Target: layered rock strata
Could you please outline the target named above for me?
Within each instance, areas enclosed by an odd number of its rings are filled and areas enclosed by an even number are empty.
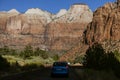
[[[60,12],[56,14],[52,14],[46,11],[36,8],[37,9],[31,8],[33,9],[28,9],[26,12],[22,14],[18,12],[18,11],[14,9],[7,12],[0,12],[0,46],[2,47],[6,45],[7,46],[9,46],[13,48],[17,48],[20,49],[29,44],[34,47],[40,47],[41,49],[48,50],[59,50],[59,51],[63,50],[68,50],[73,47],[79,42],[83,32],[85,29],[88,23],[90,23],[92,20],[93,16],[92,12],[87,5],[81,4],[74,4],[68,11],[64,9],[60,10]]]
[[[91,23],[89,24],[88,25],[83,35],[84,37],[82,44],[80,42],[79,44],[68,51],[67,50],[66,54],[61,57],[60,60],[65,60],[70,61],[70,60],[74,61],[75,58],[83,54],[85,54],[86,51],[88,47],[93,45],[94,43],[98,43],[102,44],[102,45],[106,52],[108,51],[112,51],[116,50],[120,51],[120,0],[116,0],[118,1],[113,3],[108,3],[103,6],[98,8],[94,13],[93,15],[93,19]]]
[[[94,12],[93,21],[88,25],[86,30],[85,33],[85,37],[84,39],[87,44],[91,45],[96,42],[103,44],[104,47],[109,50],[111,49],[111,50],[115,49],[120,50],[120,45],[118,45],[120,41],[120,7],[119,3],[120,5],[120,0],[116,0],[118,1],[113,3],[108,3],[103,6],[99,8]],[[113,45],[114,43],[114,47]]]

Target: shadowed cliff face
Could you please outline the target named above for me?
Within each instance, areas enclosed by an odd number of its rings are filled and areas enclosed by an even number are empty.
[[[58,51],[64,50],[68,50],[72,47],[73,47],[79,42],[86,27],[88,23],[89,23],[92,21],[93,15],[91,11],[87,5],[79,4],[75,5],[71,5],[73,6],[67,11],[64,9],[63,9],[58,13],[55,15],[37,8],[35,9],[31,9],[27,10],[24,14],[19,13],[18,11],[14,9],[7,12],[0,12],[0,45],[1,47],[5,45],[13,48],[17,48],[19,49],[24,48],[25,45],[29,44],[34,47],[40,47],[41,49],[54,50],[60,50]]]

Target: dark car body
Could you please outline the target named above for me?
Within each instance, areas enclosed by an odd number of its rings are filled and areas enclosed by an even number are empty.
[[[51,76],[62,76],[60,75],[64,76],[68,76],[69,74],[69,67],[67,62],[54,62],[52,68],[51,72]]]

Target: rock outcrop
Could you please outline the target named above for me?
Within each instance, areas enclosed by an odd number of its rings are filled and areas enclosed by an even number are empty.
[[[118,44],[120,40],[120,7],[119,3],[120,5],[120,0],[116,1],[118,2],[112,3],[108,3],[104,5],[104,6],[97,9],[94,13],[93,21],[90,23],[85,32],[85,42],[90,45],[95,42],[97,42],[101,43],[105,45],[107,44],[109,46],[114,47],[116,47],[112,45],[112,44],[117,45],[117,47],[120,51],[120,44],[119,46]],[[114,43],[115,41],[115,44]],[[112,48],[111,49],[112,51]]]
[[[54,49],[60,50],[64,50],[62,51],[70,49],[80,42],[80,41],[82,38],[83,31],[84,31],[88,23],[90,23],[92,21],[92,17],[93,15],[88,6],[86,5],[81,4],[81,5],[79,4],[75,4],[77,5],[72,5],[72,7],[63,15],[61,17],[54,20],[49,23],[46,27],[46,37],[47,35],[46,41],[46,45],[47,43],[50,48],[51,49],[56,50]]]
[[[15,9],[11,9],[13,10],[8,11],[9,14],[21,14]]]
[[[67,12],[67,10],[65,9],[61,9],[53,18],[53,19],[56,18],[60,17],[66,14]]]
[[[55,15],[52,14],[46,11],[39,9],[38,8],[34,9],[33,8],[28,10],[24,13],[22,14],[18,12],[18,11],[14,9],[7,12],[0,12],[0,47],[5,46],[5,45],[14,48],[19,48],[17,49],[23,48],[28,44],[29,44],[34,47],[40,47],[41,49],[50,50],[63,51],[68,50],[76,45],[80,40],[82,36],[83,31],[86,29],[87,24],[91,22],[93,17],[92,11],[91,11],[87,5],[81,4],[74,4],[68,11],[64,9],[60,10],[60,12]]]
[[[93,15],[93,19],[91,23],[89,24],[88,25],[85,31],[84,32],[83,37],[84,35],[83,42],[82,41],[77,45],[68,51],[59,59],[62,60],[72,61],[76,58],[75,57],[79,56],[83,54],[85,54],[85,53],[88,48],[88,47],[97,42],[98,43],[102,44],[103,48],[107,51],[112,51],[116,50],[120,51],[120,0],[116,0],[118,1],[113,3],[108,3],[101,7],[96,10]]]
[[[113,3],[109,3],[107,4],[106,4],[102,7],[98,9],[94,12],[94,15],[92,23],[87,27],[86,34],[87,43],[102,41],[107,40],[105,39],[110,40],[118,40],[120,39],[119,32],[120,32],[119,29],[120,24],[119,23],[120,18],[119,15],[120,15],[119,11],[119,7],[116,6],[118,5]]]
[[[51,22],[51,15],[52,17],[51,13],[50,13],[46,11],[40,10],[42,9],[36,8],[37,9],[31,8],[33,9],[29,9],[24,13],[29,16],[33,16],[36,18],[39,17],[40,18],[41,16],[41,20],[46,21],[42,23],[46,24],[48,23]],[[29,18],[30,18],[31,17],[29,17]]]

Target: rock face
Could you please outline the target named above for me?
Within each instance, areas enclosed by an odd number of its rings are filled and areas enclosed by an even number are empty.
[[[92,21],[92,13],[89,9],[88,6],[84,5],[80,5],[78,4],[76,5],[72,5],[72,7],[67,11],[69,12],[65,12],[67,13],[61,16],[61,17],[56,19],[49,23],[46,27],[47,27],[46,34],[47,34],[46,43],[47,44],[49,45],[50,49],[65,50],[63,49],[67,50],[73,47],[80,42],[80,40],[82,37],[83,32],[85,29],[88,23]]]
[[[52,14],[46,11],[39,9],[38,8],[34,9],[33,8],[28,10],[23,14],[19,13],[18,11],[14,9],[7,12],[0,12],[0,46],[2,47],[5,45],[14,48],[19,48],[17,49],[23,48],[28,44],[29,44],[34,47],[40,47],[41,49],[50,50],[57,50],[61,51],[68,50],[79,42],[83,32],[85,29],[88,23],[89,23],[92,21],[93,15],[91,11],[87,5],[79,4],[74,4],[68,11],[64,9],[60,10],[60,12],[55,15]]]
[[[15,9],[11,9],[13,10],[8,11],[8,13],[13,14],[21,14]]]
[[[109,42],[109,46],[110,44],[112,48],[113,46],[112,44],[117,45],[118,45],[118,44],[120,40],[120,7],[119,3],[120,5],[120,0],[116,1],[118,2],[112,3],[108,3],[104,5],[104,6],[97,9],[94,13],[93,21],[87,26],[87,30],[85,32],[85,41],[87,44],[91,44],[95,42],[103,43],[108,45]],[[116,47],[120,49],[120,46]],[[104,43],[105,42],[107,43]],[[115,41],[115,44],[114,43]]]
[[[101,7],[96,10],[93,15],[93,19],[91,23],[89,24],[88,24],[87,28],[84,32],[83,37],[84,35],[84,39],[83,42],[87,43],[85,44],[84,44],[80,42],[74,47],[68,51],[67,52],[67,53],[63,55],[60,59],[61,60],[65,60],[69,61],[72,60],[72,62],[75,58],[75,57],[79,56],[83,54],[85,54],[86,51],[88,47],[97,42],[98,43],[102,44],[103,48],[107,51],[111,51],[118,50],[120,51],[120,0],[116,0],[118,1],[114,3],[108,3]]]
[[[46,44],[48,44],[51,49],[59,49],[59,50],[63,49],[67,50],[65,49],[69,49],[74,46],[79,42],[81,37],[82,37],[83,27],[83,26],[87,26],[85,24],[75,23],[68,23],[70,24],[62,23],[55,23],[53,22],[48,25],[47,26],[46,32],[47,30],[46,34],[47,38],[46,39]]]
[[[51,16],[52,16],[49,12],[41,10],[42,9],[36,8],[37,9],[31,8],[33,9],[29,9],[24,13],[29,16],[33,16],[36,18],[38,17],[39,19],[41,16],[41,20],[45,21],[47,22],[42,22],[46,24],[50,22],[51,22]],[[34,15],[35,15],[36,16],[34,16]],[[29,17],[29,18],[30,18],[31,17]]]
[[[120,16],[119,18],[120,14],[119,11],[119,7],[116,6],[118,5],[113,3],[109,3],[107,4],[106,4],[102,7],[96,10],[94,14],[93,20],[91,24],[89,24],[88,28],[87,26],[86,35],[87,43],[90,43],[95,41],[99,42],[97,41],[103,41],[107,39],[110,40],[119,40],[120,38],[119,32],[120,32],[119,26],[120,26],[119,22],[120,20]]]
[[[57,18],[62,16],[67,13],[67,10],[66,9],[62,9],[54,16]]]

